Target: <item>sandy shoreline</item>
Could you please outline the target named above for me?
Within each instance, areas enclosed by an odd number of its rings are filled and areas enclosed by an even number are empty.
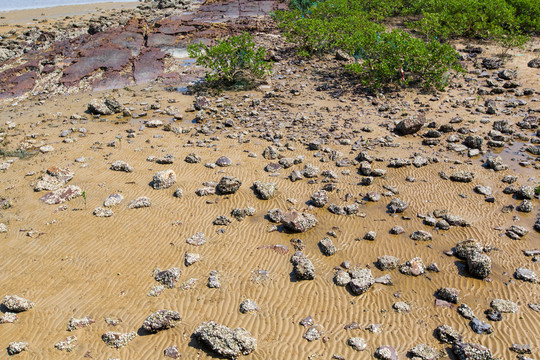
[[[533,227],[540,216],[539,198],[533,192],[540,183],[538,155],[531,154],[540,144],[539,121],[540,69],[527,67],[540,44],[537,38],[499,69],[488,71],[488,78],[496,83],[501,69],[516,69],[517,89],[476,96],[478,88],[486,89],[486,76],[476,67],[482,60],[463,57],[468,72],[453,79],[457,85],[436,93],[420,93],[411,88],[374,97],[358,90],[342,72],[343,62],[331,56],[307,60],[294,57],[286,41],[278,34],[257,32],[256,41],[272,50],[278,59],[265,83],[249,91],[216,91],[202,87],[184,93],[174,89],[204,76],[204,69],[184,59],[163,57],[164,72],[154,80],[93,92],[90,81],[116,75],[99,67],[83,73],[80,87],[35,88],[16,99],[5,98],[0,104],[0,269],[0,302],[10,294],[33,301],[33,308],[13,315],[4,305],[0,306],[0,358],[6,358],[10,342],[28,342],[28,348],[13,359],[165,359],[164,350],[176,345],[183,360],[223,359],[193,336],[202,322],[215,321],[232,329],[242,326],[257,340],[257,349],[241,360],[332,360],[371,359],[380,345],[392,346],[402,360],[418,344],[427,344],[440,359],[456,360],[451,345],[438,339],[433,330],[442,325],[450,326],[467,342],[480,344],[492,350],[495,359],[516,359],[512,344],[530,344],[533,359],[540,355],[540,285],[516,277],[518,267],[540,274],[540,230]],[[141,59],[125,49],[158,55],[160,40],[184,41],[179,29],[193,36],[203,29],[210,36],[229,33],[225,24],[203,26],[199,19],[211,16],[199,12],[185,22],[155,23],[138,18],[155,14],[149,9],[130,23],[132,13],[118,15],[117,21],[129,28],[111,26],[90,34],[84,21],[67,44],[82,38],[81,47],[61,48],[45,64],[39,57],[27,67],[40,70],[40,82],[60,82],[67,67],[56,68],[71,51],[73,66],[89,60],[96,44],[111,52],[108,41],[124,37],[112,48],[115,57],[127,53],[122,74],[134,77]],[[100,17],[97,8],[112,12],[122,5],[111,3],[10,12],[3,21],[26,26],[33,18],[59,20],[66,16]],[[468,239],[476,239],[474,254],[490,258],[489,275],[483,280],[467,261],[457,257],[456,244]],[[142,328],[147,316],[161,309],[177,311],[183,320],[171,328],[151,335]],[[296,217],[296,211],[313,215],[319,223],[304,233],[288,230],[282,212]],[[314,269],[315,279],[304,279],[291,257],[300,247]],[[473,330],[472,321],[456,310],[463,303],[494,332],[484,335]],[[47,204],[49,190],[77,186],[74,198],[61,203]],[[129,335],[132,340],[118,350],[103,342],[103,334],[111,331]],[[358,276],[356,269],[373,276],[363,294],[354,293],[350,278]],[[155,273],[176,267],[181,273],[171,288],[164,288]],[[395,128],[402,121],[423,119],[427,120],[407,136]],[[69,319],[93,318],[88,327],[67,331]],[[225,176],[240,187],[226,194],[216,186]],[[443,287],[459,291],[456,305],[437,291]],[[488,169],[486,161],[496,154],[508,168]],[[76,335],[70,354],[54,345]],[[160,171],[174,171],[175,181],[160,183]],[[247,298],[258,305],[248,313],[239,310]],[[349,346],[353,337],[366,341],[363,351]],[[485,313],[502,310],[502,321],[490,321]],[[130,203],[147,196],[146,207],[134,208]],[[495,56],[496,48],[482,44],[485,56]],[[193,235],[202,232],[207,242],[194,243]],[[262,197],[259,186],[276,190]],[[220,288],[211,278],[217,271]],[[125,10],[139,3],[124,3]],[[26,31],[18,28],[14,38]],[[499,147],[487,145],[497,139]],[[530,212],[519,208],[528,203]]]
[[[96,15],[101,12],[106,12],[111,10],[134,9],[139,5],[139,2],[103,2],[101,3],[57,6],[44,8],[18,10],[4,11],[0,11],[0,18],[0,29],[4,26],[22,25],[25,26],[35,24],[40,21],[47,20],[56,20],[68,16],[83,16]]]

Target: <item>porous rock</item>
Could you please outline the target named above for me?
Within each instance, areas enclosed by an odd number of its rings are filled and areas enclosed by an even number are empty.
[[[182,320],[180,315],[178,312],[170,310],[160,310],[154,313],[153,313],[146,318],[142,324],[142,328],[149,332],[155,333],[164,330],[172,328],[179,324]]]
[[[257,341],[246,329],[242,328],[231,329],[214,321],[210,321],[202,324],[195,330],[194,335],[195,338],[207,346],[213,351],[225,357],[232,359],[236,359],[241,355],[248,355],[257,349]]]

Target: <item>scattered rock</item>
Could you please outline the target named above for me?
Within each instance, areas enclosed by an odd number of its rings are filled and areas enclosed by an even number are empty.
[[[107,332],[102,335],[102,341],[104,341],[106,345],[118,349],[125,346],[138,335],[136,332],[125,333],[115,332]]]
[[[264,200],[268,200],[274,197],[277,189],[277,184],[275,183],[267,183],[259,181],[255,181],[253,184],[256,193],[260,198]]]
[[[160,310],[148,316],[144,321],[142,325],[142,328],[147,331],[152,333],[156,333],[160,331],[169,329],[174,327],[179,324],[182,320],[179,313],[175,311],[169,310]]]
[[[196,339],[207,346],[213,351],[227,358],[236,359],[241,355],[248,355],[257,349],[257,342],[245,328],[237,328],[233,330],[223,325],[217,323],[213,321],[209,321],[202,324],[195,330],[194,335]]]
[[[378,347],[374,354],[374,355],[377,359],[386,360],[398,360],[398,358],[397,351],[392,347],[387,345],[383,345],[379,347]]]
[[[8,346],[7,351],[9,355],[15,355],[20,353],[29,349],[29,343],[27,342],[10,342]]]
[[[79,329],[84,328],[96,322],[95,321],[94,319],[90,317],[86,317],[79,319],[75,318],[71,318],[69,322],[67,327],[67,331],[73,331]]]
[[[494,360],[492,353],[489,349],[479,344],[471,343],[464,343],[460,342],[461,340],[452,343],[452,352],[454,353],[458,360]]]
[[[174,171],[169,169],[169,170],[160,171],[155,173],[153,177],[152,185],[153,189],[159,190],[161,189],[165,189],[169,188],[176,183],[176,175]]]
[[[291,262],[293,265],[293,271],[297,279],[302,280],[313,280],[315,277],[315,269],[311,261],[301,252],[297,251],[291,258]]]
[[[442,342],[450,344],[453,344],[462,340],[462,336],[455,330],[451,327],[447,325],[440,325],[435,329],[434,334],[437,339]]]
[[[78,186],[70,185],[69,186],[62,188],[56,190],[48,193],[40,198],[41,201],[47,204],[51,205],[60,204],[73,199],[77,197],[82,196],[83,192]]]
[[[244,314],[250,312],[255,312],[259,311],[259,308],[255,301],[250,299],[246,299],[242,301],[239,308],[239,311]]]
[[[537,283],[538,279],[538,277],[535,272],[529,269],[522,267],[520,267],[515,271],[514,276],[516,279],[524,281],[533,283]]]
[[[321,251],[325,256],[330,256],[335,254],[337,250],[336,246],[334,245],[332,241],[329,237],[324,237],[318,244]]]
[[[366,341],[362,338],[358,337],[352,337],[347,340],[347,345],[351,346],[354,350],[359,351],[364,351],[367,347]]]
[[[368,291],[371,286],[375,283],[375,278],[374,278],[370,269],[355,269],[351,275],[352,279],[349,283],[349,287],[351,291],[354,295],[360,295]]]
[[[410,354],[413,359],[418,358],[422,360],[436,360],[440,357],[438,351],[431,347],[424,344],[418,344],[409,351]]]
[[[145,196],[143,196],[136,199],[129,203],[128,208],[131,209],[135,209],[139,208],[150,207],[151,206],[151,202],[149,198]]]
[[[435,296],[440,299],[447,301],[451,303],[457,304],[459,300],[459,290],[453,288],[449,288],[441,287],[435,292]]]
[[[175,287],[181,275],[181,271],[178,267],[174,267],[167,270],[162,271],[157,267],[153,272],[155,280],[159,282],[165,286],[170,289]]]
[[[54,346],[55,348],[61,351],[71,352],[76,346],[77,340],[77,336],[73,335],[68,337],[63,341],[57,342]]]
[[[8,295],[3,298],[2,304],[6,309],[12,312],[23,312],[31,309],[34,307],[34,303],[31,301],[16,295]]]
[[[315,217],[311,214],[307,213],[303,213],[294,211],[288,213],[284,216],[282,224],[288,230],[294,232],[305,232],[316,226],[318,222]]]
[[[134,168],[132,166],[125,162],[120,160],[116,160],[118,161],[113,162],[110,168],[110,169],[115,171],[132,172],[134,171]]]
[[[220,194],[222,195],[233,194],[237,192],[242,184],[242,183],[238,178],[226,176],[222,177],[216,187],[216,191]]]

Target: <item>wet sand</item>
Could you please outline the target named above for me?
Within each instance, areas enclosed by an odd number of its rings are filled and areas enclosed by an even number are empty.
[[[210,102],[205,124],[192,123],[197,112],[190,112],[196,96],[167,91],[159,84],[131,87],[127,89],[50,97],[42,101],[32,97],[18,102],[5,102],[0,110],[1,126],[12,120],[17,125],[8,131],[6,149],[13,150],[20,144],[34,148],[52,144],[53,152],[15,160],[0,176],[0,196],[10,198],[14,206],[2,212],[1,222],[7,224],[7,233],[0,235],[0,296],[17,294],[36,303],[33,309],[19,314],[16,324],[0,324],[0,349],[15,341],[29,341],[30,348],[15,357],[19,359],[46,359],[90,356],[95,359],[158,359],[167,347],[177,344],[183,359],[218,359],[190,337],[203,321],[213,320],[232,328],[244,327],[258,340],[258,349],[245,359],[331,359],[335,354],[347,359],[370,358],[380,345],[394,346],[402,359],[413,346],[423,342],[453,359],[449,346],[434,339],[433,329],[446,323],[463,335],[465,341],[479,343],[491,349],[497,358],[510,359],[517,355],[508,349],[514,343],[531,344],[534,359],[540,350],[540,314],[527,306],[540,301],[539,285],[513,279],[513,272],[522,265],[540,274],[540,265],[522,254],[523,249],[540,249],[540,235],[532,228],[539,213],[537,197],[532,213],[501,213],[502,206],[521,202],[504,193],[503,175],[517,175],[516,185],[540,185],[539,171],[532,165],[524,168],[512,161],[517,145],[502,151],[503,160],[512,168],[497,173],[482,167],[486,155],[469,158],[445,149],[445,133],[439,146],[423,146],[421,135],[396,136],[380,124],[398,121],[402,112],[413,114],[419,109],[414,100],[426,105],[426,118],[439,126],[460,115],[465,119],[460,125],[485,136],[496,120],[510,119],[512,124],[522,120],[524,111],[516,110],[510,115],[473,114],[466,106],[451,107],[453,101],[476,97],[457,87],[434,97],[404,90],[402,99],[391,95],[374,105],[371,100],[343,89],[343,95],[334,98],[331,91],[314,90],[326,80],[320,73],[331,72],[334,62],[311,61],[295,67],[287,59],[275,65],[275,73],[268,86],[252,91],[203,94]],[[33,184],[52,166],[70,169],[76,174],[69,184],[77,185],[87,194],[61,205],[46,205],[38,199],[46,192],[33,192]],[[138,332],[146,316],[162,308],[180,312],[183,321],[177,327],[152,335],[143,334],[118,351],[100,341],[105,331]],[[310,195],[328,183],[323,176],[291,182],[288,177],[292,170],[302,170],[306,163],[337,173],[336,190],[329,193],[329,202],[342,206],[358,202],[358,215],[334,215],[325,208],[309,207]],[[444,253],[470,237],[495,250],[489,251],[493,266],[489,282],[469,276],[464,262]],[[363,295],[355,296],[332,281],[337,268],[343,261],[371,269],[376,278],[389,273],[394,285],[375,284]],[[308,143],[316,139],[352,161],[362,149],[377,159],[371,167],[388,170],[370,186],[359,186],[358,164],[338,168],[328,152],[308,150]],[[495,329],[492,335],[477,335],[455,309],[434,306],[434,293],[440,286],[460,289],[460,300]],[[314,229],[298,234],[287,233],[266,218],[267,211],[276,208],[310,212],[320,221]],[[398,257],[401,263],[420,256],[426,265],[436,263],[441,271],[417,277],[402,275],[398,270],[380,271],[373,263],[384,254]],[[166,269],[181,267],[181,284],[194,277],[198,281],[192,289],[167,289],[158,297],[146,296],[151,287],[158,285],[151,274],[155,268]],[[116,115],[95,117],[85,112],[91,99],[112,96],[134,114],[147,113],[145,117],[132,119]],[[315,280],[297,281],[289,258],[294,252],[290,239],[303,239],[306,253],[316,268]],[[304,162],[271,174],[263,170],[270,161],[262,157],[266,147],[273,144],[262,137],[268,133],[276,136],[280,157],[306,156]],[[428,215],[439,208],[466,219],[472,226],[439,230],[424,225],[418,214]],[[196,196],[205,181],[218,181],[224,176],[235,176],[243,182],[237,194]],[[535,54],[528,50],[524,56],[515,57],[505,68],[518,68],[522,86],[540,90],[538,70],[525,67]],[[484,312],[495,298],[512,300],[520,307],[516,314],[504,314],[501,322],[487,321]],[[408,158],[415,153],[441,160],[424,167],[388,168],[390,158]],[[110,218],[99,218],[91,214],[112,193],[121,193],[124,199]],[[170,169],[176,173],[178,182],[169,189],[155,190],[149,185],[155,172]],[[302,338],[306,330],[298,322],[309,315],[321,326],[327,339],[310,342]],[[250,186],[257,180],[277,183],[277,196],[270,200],[259,200]],[[459,170],[476,172],[472,183],[458,183],[440,178],[441,171],[449,174]],[[92,316],[97,323],[71,333],[65,331],[70,317]],[[334,256],[323,256],[317,243],[332,230],[338,251]],[[153,118],[187,131],[182,134],[140,126]],[[76,334],[79,344],[69,355],[54,348],[55,343]],[[383,186],[392,186],[399,192],[374,203],[363,200],[368,191],[388,192]],[[410,203],[403,214],[392,215],[385,207],[394,196]],[[530,232],[520,240],[512,240],[503,234],[510,225],[522,225]],[[171,117],[149,107],[158,102],[161,111],[170,105],[178,108],[184,119],[172,123]],[[232,208],[255,207],[256,214],[239,222],[230,216]],[[246,315],[238,311],[241,301],[248,298],[256,301],[261,311]],[[127,204],[139,196],[150,197],[152,207],[128,210]],[[359,353],[346,344],[348,337],[366,338],[367,349]],[[472,190],[478,183],[493,188],[494,204]],[[108,169],[115,160],[127,161],[135,170],[129,174]],[[185,242],[196,232],[204,232],[208,243],[197,248]],[[434,234],[431,242],[414,241],[408,236],[418,229]],[[206,287],[211,270],[218,270],[222,285],[218,290]],[[215,162],[221,155],[230,158],[233,166],[209,168],[203,164]],[[174,154],[174,164],[163,165],[147,161],[150,156],[159,157]],[[200,253],[201,261],[187,267],[183,263],[186,251]],[[399,300],[410,304],[411,313],[397,313],[391,306]],[[232,218],[230,226],[211,225],[220,214]],[[290,250],[286,256],[264,246],[282,244]],[[379,138],[391,135],[399,147],[383,146]],[[383,102],[400,111],[394,115],[377,110]],[[372,323],[382,324],[382,332],[373,334],[364,329]],[[356,240],[370,230],[377,233],[376,241]],[[194,165],[183,160],[192,152],[203,159]],[[74,142],[66,143],[60,133],[71,128]],[[539,108],[534,96],[524,97],[530,108]],[[391,236],[389,230],[399,224],[406,232]],[[104,318],[122,319],[118,326],[106,325]],[[264,96],[267,90],[282,87],[275,97]],[[268,273],[268,279],[253,279],[260,269]],[[183,198],[172,196],[178,187],[183,188]],[[344,330],[352,322],[359,323],[360,329]],[[222,125],[229,119],[234,121],[233,128]],[[301,89],[295,97],[287,89]],[[352,144],[340,144],[345,137]],[[361,130],[368,125],[373,132]]]

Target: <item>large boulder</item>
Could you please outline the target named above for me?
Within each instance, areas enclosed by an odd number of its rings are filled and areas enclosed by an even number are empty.
[[[213,351],[227,358],[236,359],[241,355],[247,355],[256,350],[257,344],[257,340],[244,328],[231,329],[214,321],[210,321],[202,324],[195,330],[194,337],[199,341],[207,346]]]

